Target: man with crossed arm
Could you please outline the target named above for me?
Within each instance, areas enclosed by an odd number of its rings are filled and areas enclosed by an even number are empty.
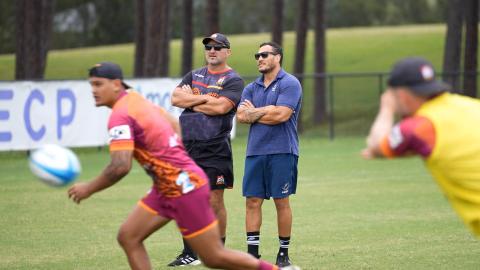
[[[224,190],[233,188],[233,163],[230,139],[233,118],[240,99],[244,84],[242,79],[232,68],[227,65],[227,59],[231,55],[230,42],[224,34],[216,33],[202,39],[205,47],[205,57],[207,65],[186,74],[180,84],[174,91],[172,97],[172,105],[185,109],[180,118],[183,142],[189,154],[208,176],[211,190],[211,204],[219,221],[220,234],[224,243],[226,238],[227,215],[224,203]],[[185,242],[183,252],[168,266],[180,266],[200,264],[195,254]]]
[[[246,225],[248,252],[259,259],[260,228],[262,221],[262,205],[264,200],[273,197],[276,208],[280,247],[277,255],[276,264],[281,267],[291,265],[288,253],[292,224],[292,214],[288,197],[296,192],[297,178],[298,148],[297,121],[301,104],[302,88],[298,80],[292,75],[285,72],[281,67],[283,56],[282,48],[274,42],[269,42],[261,44],[255,56],[259,72],[263,74],[244,89],[241,103],[237,111],[237,118],[240,122],[251,124],[248,139],[243,186],[243,194],[246,198]]]

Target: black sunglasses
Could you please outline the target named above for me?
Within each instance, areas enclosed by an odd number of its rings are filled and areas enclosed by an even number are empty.
[[[262,52],[260,53],[255,53],[255,55],[254,56],[256,60],[259,60],[260,57],[264,59],[268,57],[270,53],[272,55],[276,55],[279,53],[269,52]]]
[[[205,44],[204,47],[205,45],[205,50],[208,51],[209,51],[213,48],[215,51],[219,51],[224,48],[228,48],[226,47],[225,46],[216,44],[216,45]]]

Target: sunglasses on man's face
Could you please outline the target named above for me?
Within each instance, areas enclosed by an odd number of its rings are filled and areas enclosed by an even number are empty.
[[[205,44],[205,49],[206,51],[210,51],[212,48],[216,51],[219,51],[224,48],[228,48],[226,47],[225,46],[216,44],[216,45]]]
[[[260,57],[264,59],[269,58],[267,57],[271,54],[272,55],[277,55],[277,53],[271,52],[262,52],[258,53],[254,53],[256,54],[254,56],[257,61],[258,59],[259,61]]]

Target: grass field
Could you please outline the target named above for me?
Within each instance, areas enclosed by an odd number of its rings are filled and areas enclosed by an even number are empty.
[[[325,125],[307,132],[301,141],[298,194],[291,199],[295,218],[290,255],[293,261],[306,269],[480,269],[480,242],[473,238],[455,214],[423,167],[420,158],[390,161],[364,161],[358,156],[365,139],[344,137],[331,142],[317,136],[326,133]],[[51,188],[35,180],[29,171],[24,153],[0,153],[0,269],[128,269],[126,258],[116,242],[117,229],[137,201],[149,188],[151,182],[137,165],[125,179],[110,189],[95,195],[78,206],[68,200],[65,188]],[[386,72],[395,60],[406,56],[421,55],[429,58],[438,69],[441,63],[445,29],[443,25],[412,26],[339,29],[328,30],[328,72]],[[347,134],[365,134],[378,103],[378,82],[374,79],[360,78],[337,81],[335,91],[335,111],[337,129]],[[127,77],[132,76],[133,58],[133,44],[55,51],[49,52],[46,79],[85,79],[87,68],[96,62],[107,60],[118,62],[123,66]],[[244,200],[241,196],[241,182],[246,140],[246,127],[241,125],[238,130],[239,137],[233,143],[237,187],[226,196],[229,219],[227,247],[246,250],[244,223]],[[146,244],[155,269],[166,269],[165,265],[176,256],[181,247],[180,237],[173,223],[151,236]],[[233,55],[229,64],[243,75],[256,75],[253,57],[259,43],[270,38],[269,34],[231,35]],[[272,202],[267,202],[264,207],[261,247],[262,258],[273,261],[278,247],[275,213]],[[109,159],[106,149],[77,149],[83,168],[80,182],[91,179],[106,165]],[[0,80],[12,80],[14,72],[14,55],[0,55]],[[180,42],[176,40],[171,43],[170,76],[179,77]],[[293,65],[294,33],[285,33],[285,69],[290,72]],[[311,108],[312,81],[305,81],[305,119],[309,120]],[[313,64],[313,33],[309,33],[307,49],[306,72],[311,72]],[[194,66],[201,66],[203,61],[200,39],[195,39]]]
[[[301,142],[301,155],[299,163],[299,183],[297,195],[291,198],[294,215],[294,227],[290,254],[293,261],[306,269],[480,269],[480,242],[474,239],[456,216],[424,168],[420,159],[409,159],[390,161],[364,161],[358,156],[363,144],[363,138],[342,138],[332,142],[313,138],[303,138]],[[0,269],[129,269],[123,253],[116,243],[116,231],[137,200],[149,189],[150,181],[139,167],[135,166],[129,175],[114,187],[95,195],[78,206],[67,199],[66,188],[51,188],[35,180],[28,170],[26,158],[22,153],[1,153],[0,158],[1,165],[0,176]],[[226,195],[229,221],[227,246],[245,251],[244,220],[244,201],[240,193],[246,137],[240,137],[234,140],[233,147],[237,180],[235,189]],[[163,266],[176,256],[181,247],[180,237],[173,224],[169,224],[146,242],[155,269],[168,269]],[[264,259],[273,261],[277,250],[276,223],[272,201],[264,204],[264,220],[262,229],[261,250]],[[108,161],[108,153],[104,150],[90,149],[77,151],[83,166],[81,181],[92,178]]]

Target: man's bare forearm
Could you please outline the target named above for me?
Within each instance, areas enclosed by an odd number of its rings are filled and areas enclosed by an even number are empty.
[[[222,97],[214,97],[209,95],[205,95],[208,101],[205,103],[199,105],[193,106],[193,110],[197,112],[200,112],[210,116],[221,115],[227,114],[229,112],[233,109],[234,105],[228,98]]]
[[[252,108],[254,109],[250,109],[246,110],[246,114],[247,118],[250,123],[254,123],[258,121],[264,116],[267,114],[267,111],[262,108]]]
[[[266,111],[262,108],[240,108],[237,114],[237,119],[242,123],[244,123],[251,124],[256,122],[263,117],[266,113]]]
[[[90,184],[90,189],[92,194],[107,188],[113,185],[123,178],[130,171],[131,165],[131,158],[127,154],[117,155],[117,158],[111,160],[110,164],[107,165],[99,176],[96,177]]]
[[[175,90],[172,95],[172,105],[182,108],[189,108],[198,105],[206,103],[209,99],[204,95],[198,95],[187,93],[181,90]]]

